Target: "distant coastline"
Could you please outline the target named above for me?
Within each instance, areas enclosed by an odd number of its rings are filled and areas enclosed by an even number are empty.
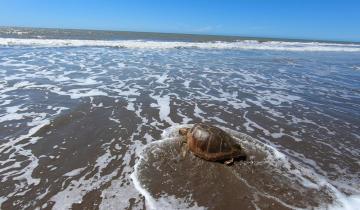
[[[202,42],[212,42],[219,41],[232,42],[244,40],[255,40],[261,42],[273,41],[296,42],[309,42],[329,43],[352,44],[360,44],[360,42],[352,41],[339,41],[331,40],[309,39],[281,38],[266,37],[244,36],[226,35],[204,34],[171,33],[157,32],[122,31],[110,30],[86,29],[56,28],[21,27],[15,26],[16,27],[8,26],[0,26],[0,38],[36,38],[59,39],[78,39],[101,40],[124,40],[139,39],[150,40],[173,41]]]

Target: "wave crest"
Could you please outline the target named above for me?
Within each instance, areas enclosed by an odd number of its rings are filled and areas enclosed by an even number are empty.
[[[179,49],[188,48],[211,49],[260,50],[291,51],[306,51],[351,52],[360,52],[360,45],[356,44],[323,43],[317,42],[289,42],[275,41],[261,42],[254,40],[248,40],[232,42],[223,42],[219,41],[215,42],[187,42],[157,41],[135,40],[86,40],[64,39],[30,39],[8,38],[0,38],[0,46],[28,46],[61,47],[69,46],[76,47],[80,47],[84,46],[91,47],[112,47],[138,49]]]

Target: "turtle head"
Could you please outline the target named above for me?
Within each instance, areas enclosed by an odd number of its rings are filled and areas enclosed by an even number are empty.
[[[186,136],[190,129],[188,128],[180,128],[179,130],[179,134],[182,136]]]

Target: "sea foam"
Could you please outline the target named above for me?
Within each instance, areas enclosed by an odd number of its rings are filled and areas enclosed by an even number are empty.
[[[356,52],[360,52],[360,44],[354,44],[327,43],[317,42],[293,42],[275,41],[261,42],[254,40],[247,40],[232,42],[223,42],[219,41],[215,42],[201,42],[159,41],[131,40],[86,40],[64,39],[29,39],[7,38],[0,38],[0,46],[31,46],[54,47],[64,47],[68,46],[77,47],[83,46],[94,47],[115,47],[124,48],[147,49],[165,49],[188,48],[211,49],[229,49],[252,50],[265,50],[288,51],[311,51]]]

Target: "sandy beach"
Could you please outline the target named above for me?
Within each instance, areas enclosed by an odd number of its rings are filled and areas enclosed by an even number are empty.
[[[337,43],[231,41],[208,42],[206,38],[202,41],[116,40],[61,39],[55,37],[33,38],[20,37],[0,37],[0,209],[261,209],[331,209],[351,207],[357,204],[360,193],[359,166],[360,114],[360,60],[360,46],[355,44]],[[183,126],[190,127],[197,122],[206,122],[220,127],[232,135],[245,149],[252,161],[238,161],[231,166],[202,160],[189,152],[185,158],[180,155],[178,129]]]

